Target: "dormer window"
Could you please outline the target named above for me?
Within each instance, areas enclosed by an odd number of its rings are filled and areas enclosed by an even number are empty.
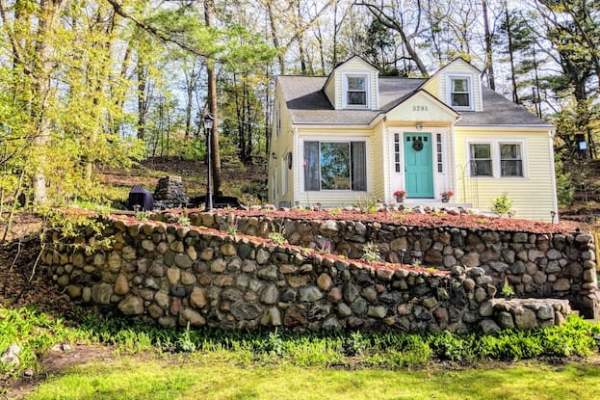
[[[354,107],[363,108],[367,107],[367,75],[347,75],[345,84],[346,94],[345,102],[347,107],[353,108]]]
[[[463,76],[450,76],[450,102],[451,106],[460,109],[465,109],[469,110],[472,109],[471,86],[471,82],[469,77]]]

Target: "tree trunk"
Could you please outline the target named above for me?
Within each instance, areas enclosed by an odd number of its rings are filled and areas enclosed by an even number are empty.
[[[334,16],[333,20],[334,26],[333,36],[333,40],[332,47],[333,45],[332,56],[332,65],[334,69],[337,64],[337,56],[338,58],[337,49],[337,44],[338,38],[337,40],[338,32],[338,18],[337,20],[338,14],[338,1],[336,0],[334,4]]]
[[[489,88],[495,91],[495,81],[493,63],[492,37],[490,30],[488,16],[487,0],[482,0],[483,13],[484,23],[485,39],[486,51],[486,64],[488,75]]]
[[[47,102],[50,96],[51,84],[52,56],[52,36],[60,14],[65,6],[65,0],[41,0],[39,6],[39,19],[37,31],[37,41],[35,47],[35,61],[33,67],[34,89],[34,105],[32,109],[33,117],[36,122],[36,135],[33,140],[33,144],[37,157],[36,161],[37,165],[32,178],[32,183],[35,203],[39,205],[47,202],[46,178],[44,170],[47,148],[50,143],[50,134],[51,122],[46,112]]]
[[[284,54],[281,52],[279,39],[276,25],[275,18],[272,6],[271,1],[267,1],[267,8],[270,25],[271,29],[271,33],[273,45],[277,51],[277,56],[279,64],[280,70],[280,74],[283,75],[285,74],[285,61]]]
[[[512,89],[513,87],[512,94],[513,100],[516,104],[520,104],[518,93],[518,88],[516,78],[514,59],[514,54],[512,38],[512,33],[510,16],[507,4],[505,7],[505,21],[507,34],[508,44],[508,50],[510,63],[511,75]]]
[[[305,50],[304,45],[303,33],[301,32],[302,26],[301,22],[302,20],[301,5],[301,1],[297,0],[296,3],[297,10],[296,21],[296,28],[298,31],[297,40],[298,44],[300,61],[301,67],[301,71],[303,75],[306,75],[307,71]]]
[[[215,61],[209,58],[207,61],[207,80],[208,85],[207,90],[209,111],[214,120],[212,129],[211,152],[212,173],[214,193],[218,195],[221,193],[221,166],[219,148],[218,117],[217,88],[217,77],[215,69]],[[212,14],[213,4],[212,0],[204,0],[204,9],[205,23],[207,27],[210,27],[212,23]]]
[[[145,138],[146,115],[147,109],[146,96],[147,76],[147,72],[144,66],[143,57],[140,51],[138,49],[136,69],[137,79],[137,93],[138,111],[137,138],[141,140]]]

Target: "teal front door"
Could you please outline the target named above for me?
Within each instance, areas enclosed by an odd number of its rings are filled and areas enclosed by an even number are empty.
[[[407,198],[434,198],[433,178],[432,153],[431,133],[404,133],[404,140],[405,177]]]

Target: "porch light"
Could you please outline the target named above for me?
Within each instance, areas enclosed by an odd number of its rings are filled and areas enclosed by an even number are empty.
[[[417,131],[421,131],[423,128],[423,124],[421,122],[417,122],[416,125],[416,129]]]
[[[214,121],[214,119],[210,113],[205,113],[204,116],[204,125],[205,129],[210,130],[212,129]]]

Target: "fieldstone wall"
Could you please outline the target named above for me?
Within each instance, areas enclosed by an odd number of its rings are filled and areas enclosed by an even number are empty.
[[[479,267],[492,278],[492,282],[499,291],[508,283],[518,297],[549,298],[566,299],[587,318],[600,318],[600,294],[597,281],[594,239],[591,234],[582,232],[560,233],[543,233],[460,228],[448,226],[419,227],[369,221],[335,220],[308,220],[289,218],[274,218],[267,215],[255,217],[240,216],[233,213],[214,213],[192,212],[189,217],[193,225],[216,228],[223,231],[234,230],[241,233],[267,237],[274,231],[283,234],[290,244],[317,249],[357,259],[363,256],[363,246],[367,243],[376,243],[383,259],[392,263],[420,264],[442,269],[450,269],[455,266],[463,266],[469,268]],[[168,213],[156,215],[159,220],[168,221],[174,217]]]
[[[211,229],[185,227],[157,222],[139,222],[127,217],[113,217],[104,221],[105,228],[101,235],[83,231],[77,240],[65,241],[57,231],[51,235],[42,259],[52,278],[75,301],[110,309],[116,308],[126,315],[158,322],[162,326],[208,326],[224,328],[249,329],[280,326],[295,330],[352,329],[392,329],[404,331],[434,331],[445,329],[461,332],[476,330],[488,332],[515,327],[525,329],[561,323],[570,311],[568,301],[519,300],[515,303],[501,299],[494,299],[497,289],[481,267],[467,268],[456,266],[449,271],[440,271],[395,264],[366,264],[294,246],[276,244],[268,240],[239,235],[231,236]]]

